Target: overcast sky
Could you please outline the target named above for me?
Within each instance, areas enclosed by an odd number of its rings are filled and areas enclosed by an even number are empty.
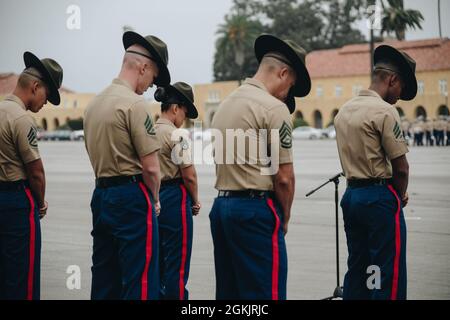
[[[217,26],[222,23],[224,15],[228,12],[232,4],[232,0],[39,0],[0,0],[0,72],[19,72],[23,69],[22,52],[30,50],[40,58],[51,57],[58,61],[64,68],[64,86],[79,92],[98,92],[107,85],[118,73],[123,53],[122,37],[122,26],[129,25],[142,35],[154,34],[167,43],[169,50],[169,66],[173,82],[184,81],[192,84],[207,83],[213,81],[213,72],[212,67]],[[422,31],[407,32],[407,39],[420,39],[438,37],[437,8],[437,0],[405,0],[405,7],[421,10],[425,18]],[[80,29],[71,30],[67,28],[67,21],[70,15],[65,12],[70,5],[76,5],[80,8],[81,18]],[[443,36],[450,37],[450,0],[442,0],[442,22]],[[359,23],[361,29],[366,35],[365,23]]]

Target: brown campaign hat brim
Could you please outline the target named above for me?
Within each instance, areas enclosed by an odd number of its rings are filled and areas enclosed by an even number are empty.
[[[410,64],[414,62],[409,62],[405,56],[401,52],[394,48],[390,46],[386,45],[381,45],[375,49],[374,56],[374,62],[375,66],[379,61],[385,61],[383,60],[391,61],[396,65],[400,72],[400,76],[404,82],[405,87],[402,91],[400,99],[407,101],[413,100],[417,94],[417,80],[415,74],[415,65],[413,66]]]
[[[197,109],[194,104],[191,100],[193,98],[188,97],[183,91],[178,89],[176,84],[168,86],[176,92],[183,101],[182,102],[187,108],[187,114],[186,116],[191,119],[195,119],[198,117],[198,113]]]
[[[55,106],[60,104],[60,100],[59,87],[56,82],[53,78],[50,72],[40,59],[32,53],[27,51],[23,55],[24,63],[26,68],[30,68],[32,67],[37,69],[40,73],[42,77],[43,82],[47,85],[49,92],[47,99]]]
[[[126,51],[130,46],[136,44],[140,45],[149,51],[153,58],[155,59],[159,69],[159,74],[157,78],[154,83],[155,85],[160,86],[165,86],[169,85],[171,80],[169,71],[167,67],[167,61],[164,61],[160,54],[149,41],[139,34],[132,31],[128,31],[123,34],[123,44]]]
[[[273,52],[279,52],[288,59],[297,76],[297,80],[294,86],[294,96],[299,97],[304,97],[308,95],[311,89],[311,81],[310,76],[305,64],[292,47],[284,41],[272,35],[265,34],[258,37],[255,42],[254,48],[256,57],[259,63],[266,53]]]

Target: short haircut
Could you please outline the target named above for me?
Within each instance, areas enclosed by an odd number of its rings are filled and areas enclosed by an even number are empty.
[[[291,65],[291,64],[287,58],[282,54],[278,52],[267,52],[263,57],[260,63],[260,67],[262,66],[267,68],[268,71],[272,71],[276,69],[283,68],[287,68],[291,74],[295,74],[295,72]]]
[[[39,85],[43,86],[46,84],[41,80],[42,76],[41,74],[36,68],[32,67],[29,67],[31,68],[27,68],[19,75],[18,82],[18,86],[22,88],[27,88],[32,82],[36,81],[40,84]]]

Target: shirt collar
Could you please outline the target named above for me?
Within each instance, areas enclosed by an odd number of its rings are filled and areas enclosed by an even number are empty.
[[[133,90],[130,84],[127,82],[121,79],[117,78],[116,78],[111,82],[114,84],[121,85],[126,87],[133,91]]]
[[[364,90],[360,90],[358,96],[365,96],[378,97],[376,98],[382,99],[380,95],[376,92],[372,90],[366,89],[362,89]]]
[[[171,126],[175,128],[176,128],[176,127],[173,122],[172,122],[167,119],[160,117],[156,122],[156,124],[163,124]]]
[[[12,101],[20,105],[21,108],[26,111],[26,108],[22,100],[18,97],[15,95],[11,94],[7,96],[6,96],[4,100],[6,101],[7,100]]]
[[[267,92],[269,92],[268,91],[264,84],[260,81],[253,78],[246,78],[244,82],[244,84],[246,84],[254,86],[259,88]]]

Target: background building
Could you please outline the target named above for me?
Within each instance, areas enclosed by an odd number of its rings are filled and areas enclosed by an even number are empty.
[[[306,98],[297,99],[297,110],[293,113],[293,118],[302,118],[311,126],[318,128],[326,127],[331,124],[340,107],[348,100],[358,94],[361,89],[368,88],[370,81],[370,56],[368,44],[347,45],[339,49],[323,50],[311,52],[307,57],[307,64],[312,80],[312,88],[310,93]],[[417,61],[416,75],[418,82],[418,93],[415,99],[409,102],[400,100],[396,106],[401,116],[405,116],[410,122],[421,115],[427,118],[433,119],[440,115],[448,115],[448,83],[450,76],[450,42],[449,38],[414,41],[388,41],[384,42],[406,52]],[[47,105],[38,113],[33,115],[37,125],[46,130],[53,130],[69,120],[82,119],[85,108],[95,94],[79,94],[62,87],[61,92],[61,104],[57,107]],[[208,128],[219,105],[231,92],[239,86],[239,81],[228,81],[194,85],[195,104],[199,112],[199,120],[203,120],[203,128]],[[12,92],[16,84],[18,76],[12,73],[0,74],[0,98]],[[150,108],[156,120],[160,114],[160,104],[152,101]],[[185,126],[190,127],[194,123],[188,119]]]
[[[311,52],[307,57],[307,64],[312,80],[312,88],[310,93],[306,98],[297,99],[297,108],[292,117],[303,118],[310,125],[317,128],[322,128],[331,124],[340,107],[348,100],[358,94],[361,89],[369,88],[370,82],[370,56],[368,44],[345,46],[339,49],[323,50]],[[417,64],[416,74],[418,82],[418,93],[415,99],[409,102],[400,100],[396,106],[400,114],[405,116],[408,120],[413,121],[417,116],[422,115],[432,119],[441,114],[448,115],[448,81],[450,77],[450,40],[446,38],[415,41],[391,41],[383,42],[406,52],[416,60]],[[229,81],[194,86],[196,105],[199,110],[199,118],[204,120],[204,126],[209,126],[213,115],[217,107],[224,98],[239,85],[237,81]]]

